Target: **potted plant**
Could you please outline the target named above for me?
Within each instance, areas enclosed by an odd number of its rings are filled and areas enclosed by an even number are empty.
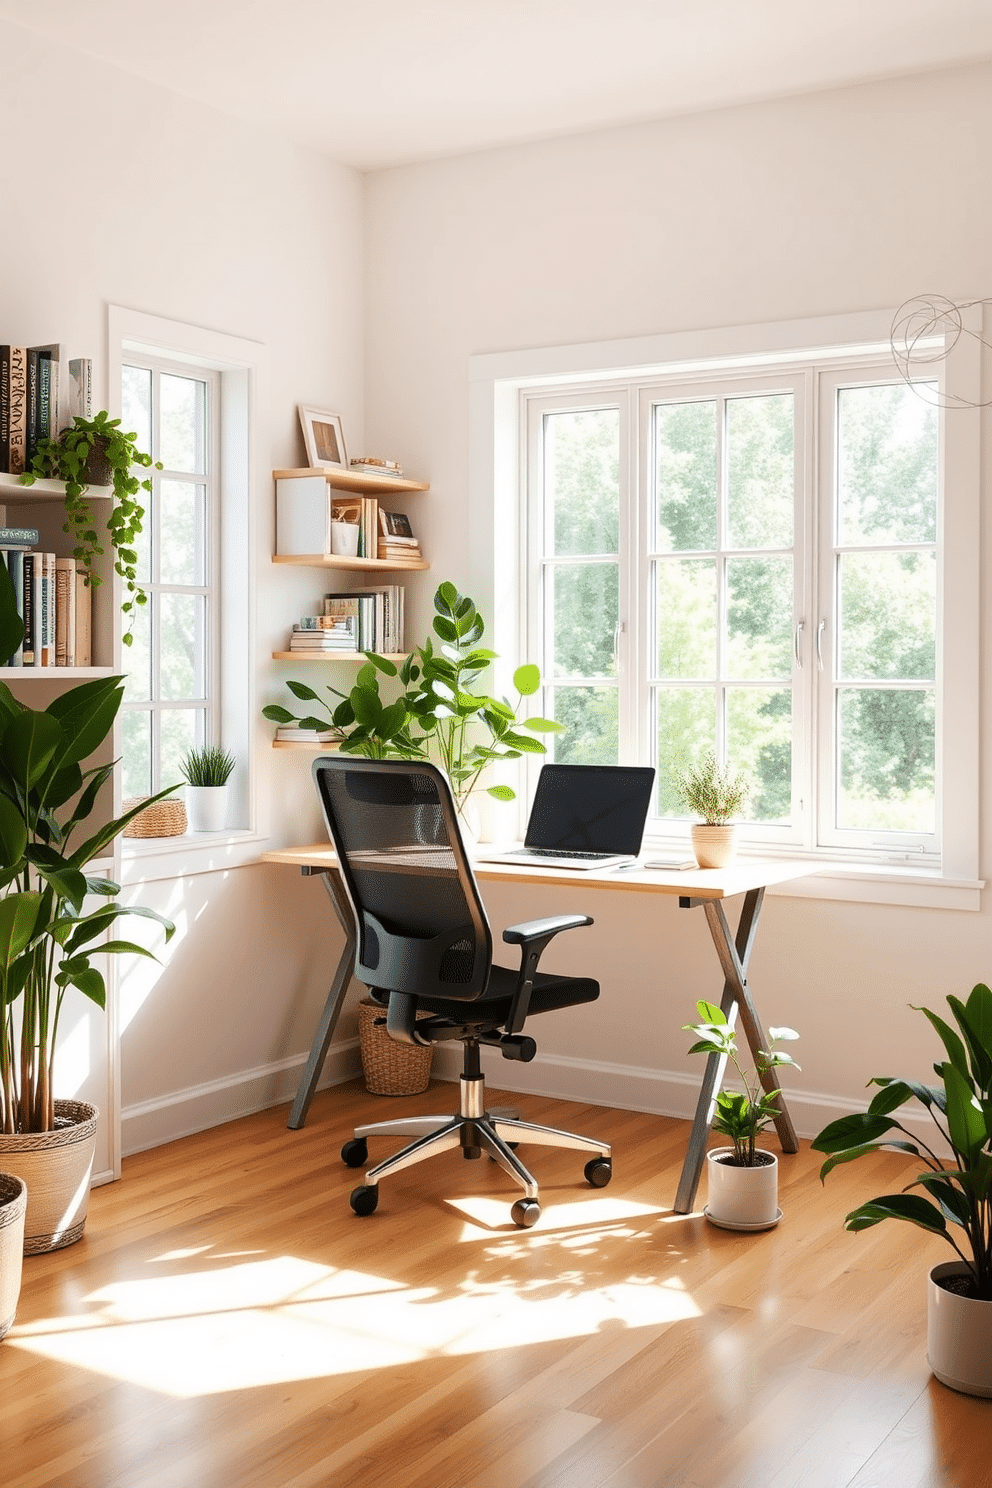
[[[857,1232],[891,1218],[914,1224],[946,1240],[959,1259],[934,1265],[928,1277],[928,1360],[935,1377],[957,1391],[992,1398],[992,1154],[992,990],[979,983],[965,1002],[951,995],[947,999],[958,1030],[928,1008],[920,1008],[940,1037],[947,1057],[933,1065],[939,1084],[929,1085],[910,1079],[877,1076],[868,1083],[881,1087],[866,1111],[831,1122],[811,1143],[813,1150],[829,1154],[821,1169],[821,1181],[834,1167],[883,1148],[907,1152],[920,1159],[924,1169],[899,1193],[882,1195],[859,1206],[846,1216],[845,1228]],[[923,1106],[951,1155],[947,1162],[891,1114],[913,1099]]]
[[[113,499],[106,525],[107,535],[115,553],[114,565],[128,592],[120,609],[127,618],[122,635],[124,645],[131,645],[135,606],[146,604],[147,597],[137,580],[138,557],[135,547],[144,514],[138,493],[152,490],[152,480],[135,474],[135,467],[152,467],[152,457],[137,447],[135,433],[122,430],[120,419],[112,419],[105,410],[88,419],[80,415],[54,440],[40,439],[30,470],[21,475],[21,482],[30,486],[37,478],[55,478],[65,482],[66,520],[62,529],[74,539],[73,556],[84,565],[87,585],[94,587],[102,581],[93,566],[95,557],[103,553],[98,528],[86,493],[89,486],[112,486]]]
[[[201,832],[220,832],[226,827],[228,796],[228,780],[235,767],[235,757],[218,746],[203,746],[189,750],[181,761],[180,771],[187,783],[185,794],[190,830]]]
[[[757,1231],[774,1226],[782,1216],[777,1201],[777,1155],[756,1146],[759,1135],[778,1115],[778,1092],[767,1093],[760,1085],[760,1075],[773,1068],[785,1065],[800,1068],[788,1052],[772,1048],[773,1044],[797,1039],[799,1034],[787,1027],[769,1028],[769,1049],[758,1053],[755,1072],[750,1076],[740,1062],[734,1030],[720,1007],[702,1000],[696,1004],[701,1022],[683,1026],[698,1037],[689,1052],[715,1055],[731,1061],[743,1086],[743,1090],[722,1090],[717,1096],[712,1129],[729,1138],[732,1146],[713,1149],[707,1153],[708,1201],[704,1213],[718,1227]]]
[[[21,1279],[27,1192],[25,1183],[16,1175],[0,1172],[0,1340],[4,1337],[14,1320],[19,1296]]]
[[[348,694],[328,686],[337,703],[329,707],[315,690],[300,682],[287,683],[294,697],[326,709],[324,718],[311,713],[298,717],[276,704],[263,708],[264,717],[282,724],[294,722],[307,729],[326,730],[329,723],[341,732],[340,751],[372,757],[432,758],[446,771],[463,821],[481,772],[495,761],[519,759],[523,753],[544,754],[547,748],[536,735],[563,732],[562,725],[540,717],[516,718],[523,699],[538,692],[541,674],[535,665],[523,665],[514,672],[516,703],[475,690],[480,677],[497,657],[480,645],[486,626],[473,601],[450,583],[442,583],[435,593],[433,629],[437,642],[429,638],[398,665],[371,652]],[[380,696],[380,675],[397,679],[405,690],[390,703]],[[506,783],[487,786],[488,795],[502,801],[514,800],[515,792]]]
[[[0,1169],[20,1176],[28,1186],[25,1253],[59,1248],[79,1238],[83,1230],[98,1112],[87,1103],[55,1099],[53,1065],[63,1002],[71,987],[104,1008],[106,996],[104,979],[91,957],[119,953],[151,956],[142,946],[113,936],[115,923],[125,915],[143,915],[161,923],[169,939],[174,927],[152,910],[118,904],[119,884],[88,871],[140,807],[89,829],[85,827],[113,774],[114,762],[87,766],[86,761],[103,745],[120,707],[125,678],[111,676],[89,680],[58,695],[43,711],[27,707],[0,682]],[[0,660],[11,656],[23,633],[7,570],[0,564]]]
[[[731,821],[743,808],[751,789],[746,773],[718,762],[714,750],[705,753],[698,763],[680,772],[676,778],[676,791],[687,808],[703,820],[691,827],[693,849],[700,868],[717,868],[726,866],[736,855],[736,828]]]

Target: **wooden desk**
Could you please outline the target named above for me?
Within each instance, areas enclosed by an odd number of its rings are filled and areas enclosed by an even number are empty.
[[[753,1057],[767,1042],[746,976],[766,887],[817,872],[818,865],[800,861],[742,858],[726,869],[673,872],[641,869],[600,873],[486,863],[473,864],[478,881],[563,885],[617,893],[646,892],[677,896],[681,909],[703,908],[725,981],[720,1005],[731,1024],[739,1017]],[[334,850],[325,842],[263,853],[260,861],[296,866],[306,875],[320,875],[345,935],[345,944],[318,1027],[288,1123],[293,1130],[303,1126],[354,967],[356,940],[350,909],[337,869]],[[727,1060],[713,1053],[707,1059],[674,1207],[679,1214],[691,1212],[705,1156],[707,1136]],[[784,1153],[795,1153],[798,1148],[797,1136],[782,1093],[775,1124]],[[744,895],[736,933],[731,932],[723,907],[723,900]],[[775,1068],[761,1076],[766,1091],[782,1091]]]

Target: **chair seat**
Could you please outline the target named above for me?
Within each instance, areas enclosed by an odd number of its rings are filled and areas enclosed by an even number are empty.
[[[496,1026],[504,1024],[510,1016],[513,993],[517,985],[519,972],[493,964],[488,985],[482,997],[471,1001],[426,997],[418,999],[419,1008],[450,1020],[458,1025]],[[592,979],[538,973],[535,977],[528,1010],[529,1016],[596,1001],[600,992],[599,983]]]

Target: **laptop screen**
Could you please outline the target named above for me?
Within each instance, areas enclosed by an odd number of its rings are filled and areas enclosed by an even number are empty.
[[[656,773],[653,767],[593,766],[546,763],[541,770],[524,841],[528,849],[612,853],[636,856],[640,851]]]

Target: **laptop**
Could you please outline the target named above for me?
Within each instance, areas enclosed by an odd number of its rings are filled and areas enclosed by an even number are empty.
[[[586,870],[606,869],[634,862],[639,854],[654,787],[655,768],[547,763],[542,768],[530,813],[525,839],[521,848],[477,852],[476,860]]]

